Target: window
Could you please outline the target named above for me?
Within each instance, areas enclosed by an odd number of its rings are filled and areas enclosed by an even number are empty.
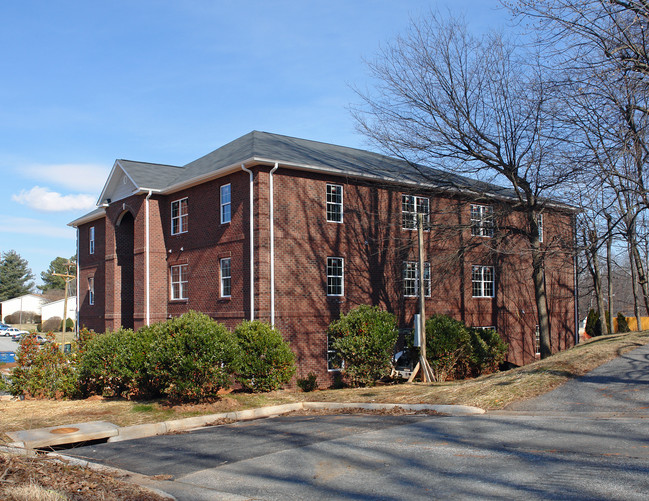
[[[231,297],[231,258],[225,258],[220,260],[220,269],[221,273],[220,284],[220,293],[221,297]]]
[[[180,300],[187,299],[187,281],[188,265],[183,265],[171,266],[171,300]]]
[[[429,206],[429,198],[409,195],[402,195],[402,229],[417,229],[417,214],[423,214],[423,221],[424,229],[429,229],[429,215],[430,211]]]
[[[88,299],[89,305],[94,305],[95,300],[94,281],[94,277],[89,277],[88,280]]]
[[[337,257],[327,257],[327,296],[340,296],[344,295],[343,258]]]
[[[231,221],[231,184],[227,184],[220,187],[220,206],[221,224],[230,223]]]
[[[539,325],[536,325],[535,330],[535,355],[540,355],[541,351],[540,340],[540,330]]]
[[[539,214],[537,217],[537,222],[539,237],[539,242],[543,243],[543,214]]]
[[[171,231],[172,235],[183,233],[188,231],[188,198],[183,198],[185,199],[178,200],[171,203]]]
[[[95,250],[95,228],[94,226],[89,228],[89,254],[94,254]]]
[[[493,209],[491,206],[471,205],[471,232],[472,236],[494,237],[494,222]]]
[[[326,201],[326,213],[327,221],[341,223],[343,222],[343,187],[340,185],[327,184]]]
[[[336,350],[331,346],[332,340],[330,336],[331,335],[327,335],[327,367],[328,371],[339,371],[344,369],[344,361]]]
[[[419,283],[418,262],[406,261],[408,262],[404,262],[403,273],[404,296],[409,297],[419,297]],[[426,262],[424,265],[424,292],[426,297],[431,297],[431,291],[430,263]]]
[[[472,268],[472,297],[494,297],[494,271],[492,266],[486,266],[474,265]]]

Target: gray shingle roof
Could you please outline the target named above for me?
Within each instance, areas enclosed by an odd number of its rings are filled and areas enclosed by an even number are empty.
[[[417,166],[402,160],[364,150],[258,131],[253,131],[184,166],[172,184],[179,184],[190,180],[251,159],[262,160],[272,162],[277,161],[284,165],[300,166],[322,170],[335,175],[370,178],[448,188],[462,189],[499,196],[510,197],[514,195],[512,190],[424,166]]]
[[[138,162],[121,159],[117,161],[139,188],[159,189],[161,190],[169,187],[184,169],[181,167],[169,165]]]

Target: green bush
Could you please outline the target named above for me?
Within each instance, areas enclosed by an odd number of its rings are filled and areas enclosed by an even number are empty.
[[[499,366],[505,359],[508,349],[508,345],[504,342],[499,334],[494,329],[482,329],[470,328],[471,349],[470,362],[471,375],[477,376],[498,371]]]
[[[625,333],[630,332],[630,330],[626,317],[620,312],[618,312],[617,317],[617,332],[620,333]]]
[[[11,381],[10,391],[14,396],[23,395],[38,398],[53,398],[72,397],[78,394],[77,376],[73,357],[65,354],[52,342],[40,346],[36,340],[36,334],[30,334],[22,338],[16,357],[17,366],[13,371],[10,377]],[[52,341],[52,336],[48,337]]]
[[[471,354],[471,337],[469,329],[463,323],[445,315],[435,315],[426,320],[426,356],[437,381],[444,381],[448,379],[459,379],[465,377],[469,372],[469,358]]]
[[[146,364],[148,378],[146,383],[154,393],[158,393],[174,401],[201,401],[217,398],[218,390],[230,387],[230,373],[237,351],[237,346],[233,335],[229,330],[206,315],[192,311],[177,318],[139,330],[140,335],[156,340],[156,349],[151,352]]]
[[[297,378],[297,386],[304,392],[309,392],[314,391],[318,388],[317,381],[317,375],[311,371],[306,378]]]
[[[467,377],[473,377],[492,372],[497,371],[500,363],[504,361],[508,348],[507,344],[503,342],[499,334],[492,329],[467,328],[464,323],[445,315],[436,315],[426,320],[426,336],[427,358],[437,381],[444,381],[448,379],[461,379]]]
[[[119,329],[94,336],[84,344],[83,348],[80,352],[79,369],[80,390],[84,395],[97,394],[107,396],[123,396],[127,397],[142,396],[142,376],[144,372],[144,361],[150,348],[142,339],[138,339],[137,334],[129,329]]]
[[[340,318],[329,325],[327,333],[331,341],[332,348],[337,351],[344,362],[343,373],[351,386],[362,386],[371,385],[379,379],[390,374],[393,351],[398,335],[395,315],[372,306],[362,305],[350,311],[347,315],[341,313]]]
[[[65,330],[66,332],[70,332],[74,331],[74,320],[70,318],[67,318],[66,321],[66,326]]]
[[[238,347],[238,355],[235,359],[233,365],[236,380],[247,390],[256,391],[271,391],[279,388],[290,381],[295,372],[295,356],[279,331],[268,324],[257,321],[244,321],[235,328],[234,333]]]
[[[594,337],[601,336],[602,332],[600,322],[600,314],[593,309],[590,309],[587,318],[585,329],[585,331],[589,336]]]

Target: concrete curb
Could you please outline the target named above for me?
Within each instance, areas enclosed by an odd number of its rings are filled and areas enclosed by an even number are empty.
[[[307,410],[329,410],[352,409],[379,410],[391,410],[399,408],[408,411],[432,411],[451,416],[460,416],[484,414],[484,410],[476,407],[461,405],[396,404],[364,403],[297,402],[296,403],[257,408],[241,411],[214,414],[174,420],[157,423],[137,425],[119,428],[117,436],[108,437],[108,442],[115,442],[165,434],[176,432],[185,432],[217,424],[221,421],[242,421],[280,415],[296,411]]]

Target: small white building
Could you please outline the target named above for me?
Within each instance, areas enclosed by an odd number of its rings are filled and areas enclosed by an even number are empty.
[[[64,299],[53,301],[42,305],[41,310],[41,316],[42,322],[44,322],[51,318],[55,317],[64,318]],[[72,296],[67,298],[67,315],[65,318],[70,318],[76,322],[76,296]]]
[[[2,322],[7,316],[17,312],[30,312],[40,316],[41,312],[41,307],[47,301],[43,296],[35,294],[28,294],[0,302],[1,306]]]

